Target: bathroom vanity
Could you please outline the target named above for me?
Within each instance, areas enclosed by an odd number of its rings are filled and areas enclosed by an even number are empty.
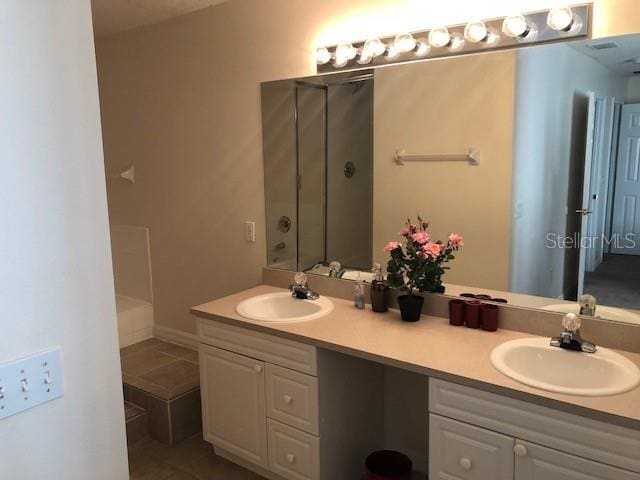
[[[198,318],[204,435],[218,454],[272,479],[360,479],[366,454],[394,443],[386,436],[414,438],[424,451],[412,451],[414,463],[428,469],[430,479],[573,479],[640,480],[640,387],[615,396],[583,397],[559,394],[531,388],[509,379],[493,368],[488,357],[495,347],[507,341],[531,335],[506,329],[494,333],[449,326],[447,319],[426,316],[414,325],[401,322],[397,311],[382,314],[357,310],[346,299],[330,298],[335,308],[324,317],[302,322],[261,322],[241,317],[235,307],[245,299],[282,290],[271,286],[262,286],[192,308]],[[410,377],[402,389],[390,378],[407,373]],[[638,366],[640,354],[619,352]]]

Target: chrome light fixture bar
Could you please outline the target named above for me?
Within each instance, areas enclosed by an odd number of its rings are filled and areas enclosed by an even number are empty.
[[[428,30],[411,33],[402,32],[395,36],[383,38],[371,38],[361,42],[319,47],[316,52],[317,72],[322,73],[369,68],[379,66],[466,54],[584,38],[589,37],[592,14],[592,4],[583,4],[569,7],[559,7],[537,12],[521,14],[484,21],[476,20],[466,24],[451,26],[441,26]]]

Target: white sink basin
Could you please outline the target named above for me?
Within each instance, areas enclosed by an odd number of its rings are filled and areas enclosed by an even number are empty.
[[[330,313],[334,307],[333,303],[327,298],[322,296],[316,300],[303,300],[292,297],[290,293],[286,292],[279,292],[256,296],[243,301],[237,305],[236,310],[238,314],[248,319],[266,322],[300,322],[320,318]]]
[[[616,321],[636,324],[640,325],[640,315],[634,313],[623,309],[604,306],[596,306],[596,317]],[[567,303],[565,304],[555,304],[542,307],[543,310],[552,311],[562,313],[572,313],[579,314],[579,304]]]
[[[595,354],[571,351],[549,345],[549,338],[526,338],[506,342],[495,348],[491,354],[491,362],[496,369],[505,375],[521,383],[540,389],[558,393],[585,396],[599,396],[619,394],[633,389],[640,385],[640,369],[628,359],[608,349],[599,347]]]

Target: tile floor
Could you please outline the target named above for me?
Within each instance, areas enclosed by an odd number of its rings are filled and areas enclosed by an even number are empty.
[[[173,447],[167,446],[148,437],[129,447],[129,467],[131,480],[266,480],[260,476],[223,459],[215,455],[211,445],[203,441],[202,435],[198,434]]]

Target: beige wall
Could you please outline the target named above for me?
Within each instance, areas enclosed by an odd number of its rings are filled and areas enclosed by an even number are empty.
[[[375,70],[374,140],[374,259],[384,265],[389,257],[382,251],[386,241],[397,241],[405,219],[419,214],[430,223],[430,231],[434,239],[444,241],[451,232],[463,234],[465,244],[445,277],[445,281],[472,286],[506,290],[508,283],[510,236],[512,143],[514,96],[515,51],[509,51],[488,55],[478,55]],[[480,166],[471,166],[463,162],[416,162],[398,166],[392,159],[397,149],[403,149],[409,154],[449,154],[466,153],[471,146],[481,154]]]
[[[263,179],[261,147],[259,82],[315,74],[314,46],[361,38],[466,21],[470,16],[493,17],[513,8],[514,0],[497,0],[492,2],[425,0],[234,0],[223,4],[153,26],[98,40],[97,46],[106,166],[110,176],[136,163],[137,182],[134,186],[113,179],[108,187],[111,221],[117,223],[150,227],[156,317],[158,324],[192,332],[195,328],[187,307],[260,283],[261,266],[265,263]],[[599,0],[594,32],[598,36],[629,33],[640,30],[640,11],[635,0]],[[258,240],[254,245],[243,242],[243,221],[254,218],[258,226]],[[516,3],[524,10],[533,10],[554,4],[554,0],[522,0]]]
[[[58,346],[61,350],[65,396],[0,421],[0,478],[20,480],[128,480],[123,402],[110,248],[90,5],[89,0],[45,1],[4,0],[0,9],[0,167],[0,226],[0,306],[0,364]],[[4,382],[5,393],[15,392],[15,387]]]

